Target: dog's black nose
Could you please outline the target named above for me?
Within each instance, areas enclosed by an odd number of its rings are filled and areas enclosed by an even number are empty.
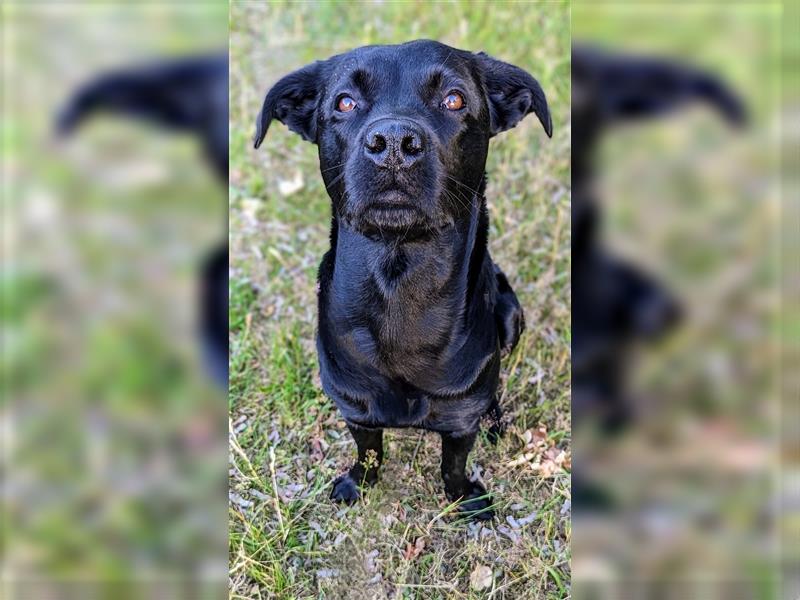
[[[424,155],[425,148],[423,132],[411,122],[391,119],[382,119],[373,123],[368,127],[365,137],[365,155],[381,168],[409,168]]]

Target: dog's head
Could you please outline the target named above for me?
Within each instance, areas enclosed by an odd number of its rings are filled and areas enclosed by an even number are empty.
[[[469,215],[482,184],[489,138],[511,128],[533,111],[550,137],[552,124],[545,96],[537,81],[522,69],[487,56],[453,48],[434,41],[422,40],[399,45],[362,47],[307,66],[284,77],[268,91],[257,121],[254,143],[258,149],[273,118],[280,121],[307,140],[318,145],[321,171],[335,214],[361,232],[429,231],[448,226]]]

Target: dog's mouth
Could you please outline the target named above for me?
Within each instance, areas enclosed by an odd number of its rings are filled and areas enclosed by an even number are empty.
[[[341,215],[344,221],[362,234],[379,239],[399,236],[406,241],[438,232],[445,224],[446,216],[440,212],[437,198],[438,186],[432,172],[417,169],[412,173],[396,173],[386,169],[371,169],[358,162],[351,166],[345,177]]]
[[[371,199],[357,212],[345,214],[345,219],[361,233],[372,239],[381,240],[400,238],[408,242],[424,239],[437,235],[453,225],[453,221],[443,216],[437,217],[429,214],[419,204],[404,193],[395,191],[382,193]]]
[[[403,192],[396,190],[392,190],[379,194],[363,208],[360,220],[366,224],[374,226],[387,231],[405,230],[415,226],[422,226],[425,222],[426,216],[410,197]]]

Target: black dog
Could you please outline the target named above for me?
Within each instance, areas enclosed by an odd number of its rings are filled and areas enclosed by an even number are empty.
[[[603,135],[624,122],[651,118],[671,112],[691,102],[705,102],[716,108],[730,124],[741,125],[747,116],[741,102],[721,81],[710,74],[670,60],[613,53],[594,47],[577,45],[572,50],[572,357],[573,426],[591,418],[607,432],[617,431],[632,418],[625,398],[626,376],[632,347],[637,343],[658,339],[673,328],[681,314],[680,304],[665,286],[637,268],[612,255],[605,247],[601,235],[601,214],[595,194],[595,151]]]
[[[491,259],[487,247],[488,217],[484,195],[486,158],[490,138],[515,126],[525,116],[534,111],[549,136],[553,130],[545,96],[536,80],[522,69],[480,54],[455,49],[433,41],[415,41],[400,45],[364,47],[311,64],[282,78],[267,94],[257,122],[255,148],[260,145],[273,118],[319,147],[321,173],[332,201],[331,249],[323,258],[319,272],[319,323],[317,343],[323,389],[335,401],[356,442],[359,456],[353,467],[334,482],[331,498],[339,501],[356,502],[361,483],[374,484],[383,457],[382,428],[415,427],[439,432],[442,440],[442,474],[448,499],[464,499],[459,508],[483,519],[491,518],[490,502],[482,485],[467,480],[464,464],[486,413],[500,414],[496,399],[501,352],[513,350],[524,326],[522,310],[506,278]]]
[[[144,119],[168,130],[191,133],[200,140],[207,159],[221,183],[228,184],[228,58],[226,53],[181,57],[113,71],[97,76],[74,93],[57,116],[56,128],[60,135],[69,135],[90,116],[100,113],[116,114]],[[228,372],[228,248],[227,243],[212,251],[201,267],[200,326],[211,374],[227,390]]]

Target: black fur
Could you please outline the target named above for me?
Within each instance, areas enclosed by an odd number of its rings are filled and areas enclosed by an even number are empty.
[[[465,464],[483,416],[490,412],[499,423],[499,407],[495,399],[502,351],[511,352],[524,326],[523,312],[504,274],[492,261],[487,248],[488,217],[484,195],[486,156],[490,137],[515,126],[525,116],[534,111],[550,136],[553,127],[544,94],[534,78],[518,67],[432,41],[416,41],[401,45],[364,47],[309,65],[281,79],[268,92],[257,120],[254,144],[260,146],[273,118],[318,146],[322,176],[332,201],[331,249],[324,255],[319,272],[319,322],[317,343],[323,389],[336,403],[359,447],[359,461],[336,482],[332,495],[336,500],[355,501],[361,482],[374,483],[378,466],[365,469],[361,462],[369,449],[382,458],[380,430],[387,427],[417,427],[441,433],[443,446],[442,471],[447,497],[463,499],[461,509],[488,518],[490,501],[480,485],[466,480]],[[466,106],[457,112],[444,109],[441,100],[455,89],[463,96]],[[336,111],[342,94],[351,97],[358,105],[350,112]]]

